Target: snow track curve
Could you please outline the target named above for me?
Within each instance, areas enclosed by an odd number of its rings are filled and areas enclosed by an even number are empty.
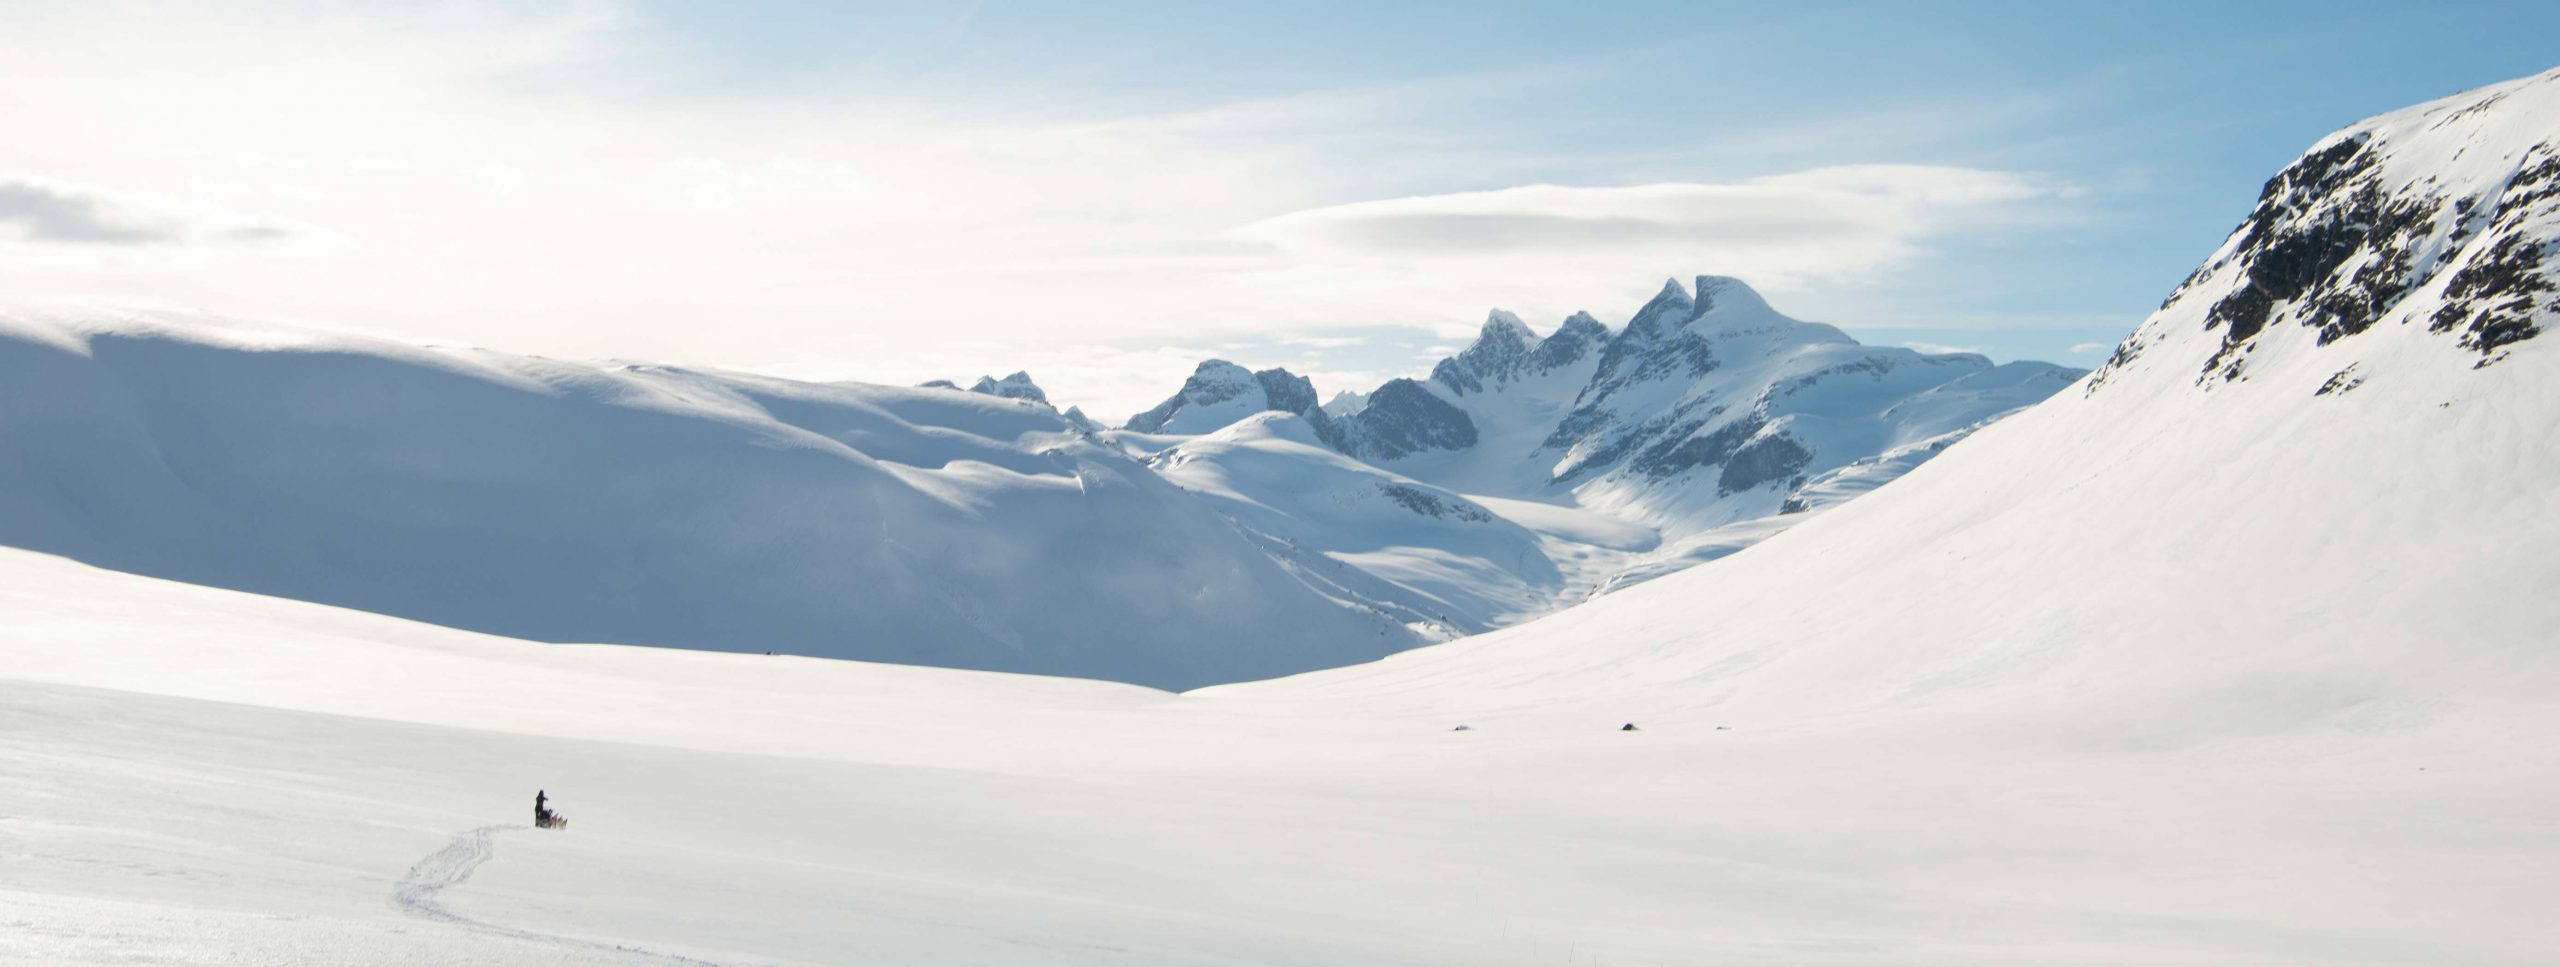
[[[587,940],[502,925],[467,917],[449,910],[438,901],[442,891],[468,881],[471,875],[494,855],[493,837],[498,833],[531,828],[521,824],[497,824],[475,828],[457,835],[449,844],[419,860],[393,887],[389,899],[394,907],[409,915],[496,935],[602,953],[614,953],[662,963],[719,967],[716,962],[648,950],[640,947]]]

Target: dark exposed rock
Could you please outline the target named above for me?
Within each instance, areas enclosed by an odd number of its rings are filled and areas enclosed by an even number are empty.
[[[974,393],[1026,400],[1045,404],[1049,402],[1043,390],[1034,383],[1027,372],[1018,371],[999,380],[992,377],[981,377],[969,390]]]
[[[2412,224],[2433,216],[2433,205],[2387,204],[2379,188],[2378,159],[2365,138],[2353,138],[2305,156],[2270,179],[2242,228],[2232,258],[2245,265],[2245,280],[2206,313],[2205,328],[2223,330],[2223,343],[2205,367],[2227,380],[2240,376],[2240,355],[2264,327],[2278,304],[2309,298],[2326,322],[2304,321],[2339,335],[2362,331],[2372,323],[2377,307],[2397,297],[2408,286],[2405,242],[2398,260],[2381,259],[2369,265],[2362,284],[2333,284],[2338,269],[2359,253],[2378,229],[2405,234]]]
[[[1347,452],[1366,458],[1393,459],[1421,451],[1461,449],[1476,444],[1478,431],[1465,412],[1432,394],[1424,385],[1411,379],[1397,379],[1383,385],[1371,395],[1365,408],[1341,422],[1341,435],[1349,445]]]
[[[1428,516],[1445,519],[1453,518],[1471,522],[1490,522],[1495,518],[1489,511],[1471,502],[1454,499],[1445,499],[1440,495],[1407,485],[1381,482],[1377,487],[1382,494],[1409,511]]]
[[[2544,269],[2549,246],[2523,233],[2526,223],[2560,205],[2560,154],[2548,141],[2535,149],[2540,159],[2521,168],[2502,193],[2488,231],[2496,239],[2447,281],[2445,304],[2433,314],[2428,328],[2437,333],[2459,331],[2458,344],[2482,354],[2481,366],[2493,361],[2501,348],[2539,334],[2542,328],[2535,322],[2535,297],[2555,290],[2553,280]],[[2541,307],[2541,311],[2560,312],[2560,300]]]
[[[2355,374],[2355,366],[2351,365],[2333,374],[2314,394],[2322,396],[2344,393],[2352,390],[2364,383],[2364,377]]]
[[[1318,400],[1311,379],[1293,374],[1285,368],[1273,368],[1255,372],[1254,376],[1263,389],[1266,397],[1266,409],[1283,412],[1300,413],[1318,409]]]
[[[1499,386],[1521,373],[1532,352],[1534,335],[1514,314],[1495,309],[1490,314],[1475,342],[1457,354],[1442,360],[1434,367],[1431,378],[1459,394],[1483,391],[1487,384]]]
[[[2248,350],[2279,314],[2314,331],[2314,343],[2324,346],[2367,332],[2401,302],[2448,268],[2443,303],[2426,319],[2430,332],[2457,333],[2456,344],[2480,354],[2484,366],[2504,347],[2539,334],[2537,298],[2555,289],[2545,266],[2548,246],[2526,234],[2525,227],[2560,204],[2560,157],[2547,142],[2528,151],[2487,212],[2473,196],[2448,200],[2420,185],[2392,191],[2381,165],[2381,149],[2370,134],[2357,134],[2304,156],[2267,183],[2257,204],[2237,230],[2227,258],[2202,268],[2171,296],[2170,305],[2211,272],[2235,266],[2240,278],[2205,314],[2204,327],[2221,332],[2222,341],[2206,364],[2203,381],[2241,379]],[[2129,340],[2091,382],[2092,390],[2133,358],[2136,346]],[[2321,395],[2343,392],[2354,383],[2334,381]]]
[[[1718,482],[1720,494],[1728,495],[1741,492],[1773,482],[1783,481],[1794,477],[1810,463],[1813,454],[1788,436],[1780,433],[1761,436],[1745,445],[1725,461]]]
[[[1144,432],[1160,432],[1183,408],[1221,403],[1261,388],[1261,382],[1253,373],[1234,363],[1219,358],[1200,362],[1178,393],[1151,409],[1132,416],[1125,426],[1129,429]]]
[[[1586,312],[1576,312],[1565,320],[1557,331],[1542,341],[1530,357],[1531,369],[1545,371],[1579,362],[1604,345],[1609,338],[1609,333],[1605,326]]]
[[[1630,469],[1651,479],[1661,479],[1696,468],[1724,462],[1765,426],[1758,414],[1747,414],[1706,433],[1699,432],[1725,411],[1717,406],[1704,417],[1673,429],[1628,434],[1626,440],[1652,439],[1658,441],[1646,447],[1629,462]]]

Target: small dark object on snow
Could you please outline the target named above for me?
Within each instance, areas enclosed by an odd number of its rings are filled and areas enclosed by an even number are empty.
[[[1715,727],[1715,731],[1716,730],[1720,731],[1729,730],[1729,727],[1720,725]]]
[[[535,807],[535,824],[536,828],[551,829],[565,828],[567,821],[565,816],[547,807],[547,791],[538,790]]]
[[[1624,731],[1629,732],[1639,730],[1636,726],[1631,723],[1623,724],[1619,731]]]
[[[1471,725],[1461,724],[1452,729],[1455,731],[1467,731],[1471,730]]]

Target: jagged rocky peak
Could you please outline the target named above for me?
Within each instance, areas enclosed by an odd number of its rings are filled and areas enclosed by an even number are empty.
[[[1479,353],[1490,358],[1511,358],[1526,354],[1534,345],[1536,336],[1516,314],[1502,309],[1489,311],[1487,320],[1480,329],[1477,341],[1465,353]]]
[[[1008,398],[1025,400],[1045,404],[1049,402],[1043,390],[1035,383],[1027,372],[1018,371],[1000,379],[983,376],[969,388],[971,392]]]
[[[2560,69],[2367,119],[2324,138],[2267,182],[2256,205],[2212,258],[2187,279],[2090,381],[2091,393],[2154,361],[2185,372],[2179,378],[2211,388],[2267,373],[2317,386],[2320,395],[2349,391],[2382,367],[2440,358],[2486,368],[2560,321],[2560,266],[2549,257],[2560,237],[2560,89]],[[2420,340],[2438,346],[2384,363],[2380,345]]]
[[[1481,391],[1488,383],[1498,385],[1517,373],[1533,349],[1536,337],[1516,315],[1496,308],[1490,312],[1475,342],[1455,355],[1441,360],[1434,368],[1431,378],[1455,392],[1464,393]]]
[[[1365,407],[1340,422],[1337,448],[1370,459],[1395,459],[1418,452],[1461,449],[1474,445],[1479,437],[1478,429],[1464,411],[1434,394],[1420,382],[1401,377],[1384,384],[1370,394]]]
[[[1265,409],[1293,413],[1302,413],[1318,409],[1317,395],[1311,379],[1297,375],[1284,368],[1276,367],[1254,372],[1254,377],[1265,393]]]
[[[1191,402],[1202,404],[1221,402],[1234,399],[1259,386],[1259,382],[1251,371],[1240,365],[1223,359],[1209,359],[1200,363],[1186,380],[1180,393],[1181,397]]]
[[[1276,411],[1303,416],[1320,435],[1331,438],[1334,429],[1330,417],[1319,407],[1317,392],[1311,380],[1280,367],[1255,372],[1228,360],[1212,359],[1199,364],[1178,393],[1151,410],[1132,416],[1125,426],[1130,430],[1179,434],[1210,433],[1259,412]]]
[[[1077,406],[1070,406],[1062,415],[1062,419],[1073,429],[1086,434],[1096,433],[1104,429],[1099,423],[1093,420]]]
[[[1252,372],[1237,364],[1223,359],[1210,359],[1199,363],[1177,393],[1150,410],[1132,416],[1125,425],[1127,429],[1145,432],[1184,432],[1168,428],[1184,411],[1225,404],[1251,393],[1259,397],[1262,388]],[[1247,407],[1239,407],[1236,417],[1263,409],[1258,397]],[[1205,432],[1207,428],[1191,432]]]
[[[1350,390],[1342,390],[1337,392],[1321,406],[1321,411],[1331,417],[1338,419],[1351,415],[1366,405],[1369,394]]]
[[[1620,336],[1620,341],[1649,339],[1676,328],[1695,317],[1696,304],[1689,291],[1682,286],[1677,278],[1667,279],[1662,289],[1633,315]]]
[[[1541,365],[1555,365],[1580,359],[1595,348],[1604,344],[1611,337],[1608,328],[1586,311],[1577,311],[1566,319],[1555,332],[1542,341],[1534,355]]]
[[[1608,338],[1607,328],[1584,312],[1568,317],[1556,332],[1542,340],[1513,312],[1492,309],[1475,342],[1460,352],[1437,363],[1431,375],[1432,381],[1460,396],[1500,387],[1524,375],[1543,373],[1580,361]]]

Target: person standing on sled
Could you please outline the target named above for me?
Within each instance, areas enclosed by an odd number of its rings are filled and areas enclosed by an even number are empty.
[[[546,805],[547,801],[547,792],[543,790],[538,790],[535,807],[534,818],[537,826],[545,825],[550,815]]]

